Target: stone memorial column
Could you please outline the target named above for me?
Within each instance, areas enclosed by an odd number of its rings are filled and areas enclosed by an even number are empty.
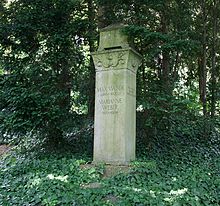
[[[95,110],[95,118],[94,141],[94,156],[93,160],[95,164],[101,162],[109,164],[126,164],[135,159],[136,141],[136,75],[137,69],[141,62],[141,56],[132,48],[129,45],[127,36],[122,31],[123,26],[110,26],[105,28],[100,31],[100,42],[98,50],[92,54],[96,70]]]

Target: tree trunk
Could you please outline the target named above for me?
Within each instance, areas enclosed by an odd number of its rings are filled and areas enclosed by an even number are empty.
[[[93,0],[88,0],[88,11],[89,27],[88,32],[89,34],[88,39],[90,55],[89,60],[89,99],[88,111],[89,117],[94,118],[95,99],[95,69],[92,58],[91,53],[95,51],[95,43],[96,37],[95,28],[96,30],[95,21],[95,11],[94,4]]]
[[[201,56],[199,60],[199,86],[200,96],[200,100],[202,104],[203,110],[203,115],[206,116],[207,114],[207,98],[206,100],[207,93],[206,89],[207,83],[207,67],[206,69],[207,63],[206,51],[207,43],[207,39],[206,22],[207,18],[205,1],[203,1],[202,4],[203,21],[202,34],[202,49]]]
[[[213,18],[212,16],[213,22],[212,40],[212,59],[211,76],[211,117],[214,117],[215,115],[216,106],[215,108],[216,101],[216,53],[217,35],[217,2],[218,1],[214,0],[213,11]]]
[[[162,51],[162,55],[161,68],[162,74],[161,78],[162,84],[162,89],[163,89],[165,93],[169,93],[170,95],[170,76],[169,78],[170,72],[170,63],[169,65],[170,58],[169,51]],[[161,18],[161,31],[163,34],[167,34],[168,32],[168,21],[165,13],[163,12],[162,11]]]

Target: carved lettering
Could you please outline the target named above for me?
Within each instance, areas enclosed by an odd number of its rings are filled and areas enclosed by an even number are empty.
[[[104,105],[105,104],[117,104],[122,102],[122,99],[120,98],[116,98],[112,99],[103,99],[99,100],[99,103]]]
[[[135,89],[131,87],[128,86],[127,90],[127,94],[131,96],[135,96]]]
[[[119,104],[122,103],[122,98],[110,98],[106,99],[101,99],[98,101],[101,106],[102,112],[103,114],[107,114],[112,113],[110,114],[115,114],[119,112],[118,109],[119,111]]]
[[[105,111],[115,111],[117,108],[117,104],[113,104],[111,105],[102,105],[102,109]]]
[[[96,91],[100,96],[115,95],[119,95],[122,90],[123,92],[124,88],[123,86],[102,86],[97,88],[96,87]]]

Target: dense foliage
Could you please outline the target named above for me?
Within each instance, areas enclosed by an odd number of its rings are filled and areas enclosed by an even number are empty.
[[[87,127],[87,123],[92,121],[94,110],[94,88],[95,70],[89,53],[96,49],[98,40],[97,29],[107,26],[113,23],[123,23],[129,26],[124,30],[134,41],[136,47],[143,57],[143,61],[137,75],[137,85],[138,137],[145,142],[145,146],[149,146],[153,143],[158,144],[173,137],[186,137],[191,131],[196,135],[201,135],[207,138],[214,132],[219,129],[219,50],[219,22],[220,6],[218,1],[182,1],[174,0],[157,2],[148,0],[128,1],[119,0],[115,1],[93,0],[82,1],[76,0],[28,1],[22,0],[14,1],[1,1],[0,32],[0,122],[1,139],[5,137],[22,137],[29,135],[39,138],[47,138],[50,142],[61,143],[66,139],[66,134],[75,134],[80,128]]]
[[[63,122],[69,119],[69,113],[71,106],[71,89],[78,86],[75,82],[77,77],[76,75],[80,70],[83,64],[83,54],[81,50],[81,46],[80,38],[85,30],[83,26],[87,20],[80,20],[79,11],[80,3],[76,1],[14,1],[7,6],[5,5],[1,19],[1,53],[1,62],[2,68],[6,73],[1,82],[1,100],[1,114],[2,126],[6,131],[25,134],[26,132],[35,131],[42,133],[52,140],[56,138],[55,142],[59,141],[62,137],[62,132]]]
[[[16,137],[33,134],[37,137],[45,137],[56,142],[61,142],[66,133],[75,131],[79,128],[77,122],[87,122],[88,117],[92,117],[94,110],[94,67],[88,53],[96,50],[97,40],[97,28],[101,28],[112,23],[122,22],[128,25],[125,32],[133,38],[136,46],[143,57],[142,67],[138,70],[137,99],[139,136],[148,144],[154,140],[158,141],[159,137],[185,136],[186,130],[190,131],[190,125],[197,124],[196,135],[204,135],[201,124],[205,126],[208,131],[206,136],[215,131],[218,124],[214,121],[219,118],[219,94],[218,35],[219,3],[215,1],[161,1],[157,2],[141,0],[137,1],[95,1],[89,0],[84,2],[76,0],[34,1],[16,0],[18,1],[1,1],[0,32],[0,44],[1,50],[0,60],[1,70],[0,85],[1,89],[0,98],[0,108],[1,134]],[[201,111],[205,117],[201,117]]]

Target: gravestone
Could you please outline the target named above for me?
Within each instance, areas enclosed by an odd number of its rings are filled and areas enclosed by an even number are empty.
[[[98,51],[92,54],[93,59],[96,70],[95,107],[95,117],[94,140],[94,152],[93,163],[99,163],[101,162],[109,164],[126,164],[135,159],[136,141],[136,73],[141,61],[141,57],[129,44],[128,37],[122,32],[123,26],[121,25],[115,25],[104,28],[100,32],[100,41]]]

